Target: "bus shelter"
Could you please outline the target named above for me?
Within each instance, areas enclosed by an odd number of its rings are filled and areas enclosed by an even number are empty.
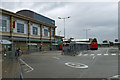
[[[12,42],[8,40],[2,40],[4,39],[0,40],[1,51],[0,52],[3,54],[1,55],[7,59],[13,59],[15,55],[14,52],[15,54],[15,48]]]

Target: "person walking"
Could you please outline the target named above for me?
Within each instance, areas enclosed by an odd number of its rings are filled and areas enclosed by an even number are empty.
[[[18,48],[15,53],[16,58],[17,60],[20,55],[20,48]]]

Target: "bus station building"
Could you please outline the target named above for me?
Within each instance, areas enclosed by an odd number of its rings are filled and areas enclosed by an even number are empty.
[[[55,24],[55,20],[49,18],[34,12],[29,10],[23,10],[19,11],[16,13],[11,12],[3,9],[0,9],[0,38],[3,40],[7,40],[11,42],[13,44],[10,46],[2,45],[2,49],[5,48],[7,49],[7,47],[12,49],[8,49],[12,51],[14,47],[14,51],[15,50],[18,48],[20,48],[23,53],[31,52],[32,51],[47,50],[51,50],[52,48],[52,43],[55,43],[55,31],[56,27]]]

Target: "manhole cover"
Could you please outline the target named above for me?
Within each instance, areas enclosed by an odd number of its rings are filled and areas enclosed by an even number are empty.
[[[68,66],[70,67],[79,68],[88,68],[88,66],[84,64],[78,63],[68,62],[64,64]]]

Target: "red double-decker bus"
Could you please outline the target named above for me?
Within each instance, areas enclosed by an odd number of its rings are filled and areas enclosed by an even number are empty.
[[[98,45],[97,40],[95,37],[91,42],[91,50],[97,50],[98,49]]]

